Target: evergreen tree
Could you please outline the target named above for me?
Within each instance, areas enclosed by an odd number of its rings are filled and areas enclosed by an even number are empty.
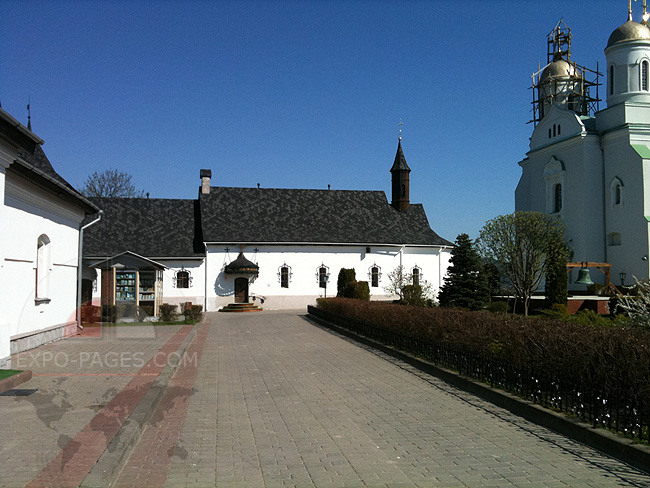
[[[547,306],[550,307],[555,304],[567,305],[568,289],[567,262],[569,253],[566,245],[564,241],[564,235],[562,229],[560,229],[554,233],[552,240],[550,239],[547,252],[547,264],[545,290]]]
[[[442,287],[438,299],[441,307],[458,307],[477,310],[486,305],[489,300],[489,294],[486,274],[483,269],[481,259],[471,240],[468,235],[463,233],[458,236],[455,243],[456,247],[451,251],[451,265],[448,270],[448,274]]]

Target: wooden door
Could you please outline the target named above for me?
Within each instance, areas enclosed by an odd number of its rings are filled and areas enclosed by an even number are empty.
[[[249,299],[248,286],[248,278],[236,278],[234,283],[235,291],[235,303],[248,303]]]

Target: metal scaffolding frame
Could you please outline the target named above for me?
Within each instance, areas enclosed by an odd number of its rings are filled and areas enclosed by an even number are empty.
[[[549,105],[560,95],[565,98],[569,109],[580,115],[587,116],[593,116],[599,109],[599,90],[601,74],[598,69],[598,63],[595,71],[571,61],[571,29],[561,19],[547,37],[547,64],[532,75],[532,91],[533,95],[532,108],[533,116],[530,121],[536,126],[544,114],[544,106]],[[542,80],[541,75],[550,64],[560,60],[566,61],[571,67],[568,73],[560,77],[552,77]],[[595,96],[591,95],[595,90]]]

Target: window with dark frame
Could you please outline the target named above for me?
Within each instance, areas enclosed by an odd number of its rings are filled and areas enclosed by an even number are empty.
[[[322,288],[326,288],[327,280],[327,269],[325,266],[321,266],[318,271],[319,275],[319,287]]]
[[[413,285],[417,286],[420,285],[420,269],[416,267],[412,271],[412,277]]]
[[[562,208],[562,185],[558,183],[554,187],[554,213],[560,212]]]
[[[281,287],[284,288],[289,288],[289,268],[286,266],[282,266],[280,270],[280,279]]]
[[[377,266],[373,266],[371,270],[371,286],[374,287],[378,287],[379,285],[379,269]]]
[[[176,277],[176,288],[189,288],[189,272],[187,271],[182,271],[182,270],[177,272]]]

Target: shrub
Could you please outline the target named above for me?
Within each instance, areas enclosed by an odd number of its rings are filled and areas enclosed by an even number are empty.
[[[159,321],[166,322],[173,321],[175,317],[176,313],[177,305],[167,304],[169,303],[163,303],[159,308]]]
[[[105,304],[101,306],[101,318],[102,322],[107,322],[112,323],[116,322],[117,316],[117,309],[115,305]]]
[[[597,296],[601,295],[602,292],[605,286],[604,284],[600,283],[593,283],[589,285],[587,285],[587,293],[591,295],[595,295]]]
[[[184,311],[185,321],[188,322],[199,322],[202,318],[202,305],[192,305],[187,307]]]
[[[341,268],[338,275],[337,284],[337,297],[345,297],[352,298],[346,295],[346,290],[350,283],[356,282],[356,273],[355,269],[351,269]]]
[[[426,301],[424,297],[423,298],[422,287],[419,285],[406,285],[403,289],[403,296],[402,303],[407,305],[420,306],[426,306]]]
[[[349,298],[353,298],[362,300],[366,300],[366,301],[370,299],[370,289],[367,281],[355,281],[352,286],[350,293]]]
[[[496,314],[486,311],[470,311],[453,308],[426,308],[379,302],[370,302],[333,298],[317,302],[320,309],[367,322],[419,339],[453,346],[469,353],[498,358],[515,367],[530,368],[539,374],[588,388],[596,385],[603,394],[628,394],[632,392],[640,398],[650,398],[650,331],[634,327],[618,326],[599,327],[590,324],[594,314],[584,313],[576,321],[540,316],[532,319],[510,314]],[[598,323],[613,324],[606,317],[598,317]],[[555,313],[562,313],[559,307]]]

